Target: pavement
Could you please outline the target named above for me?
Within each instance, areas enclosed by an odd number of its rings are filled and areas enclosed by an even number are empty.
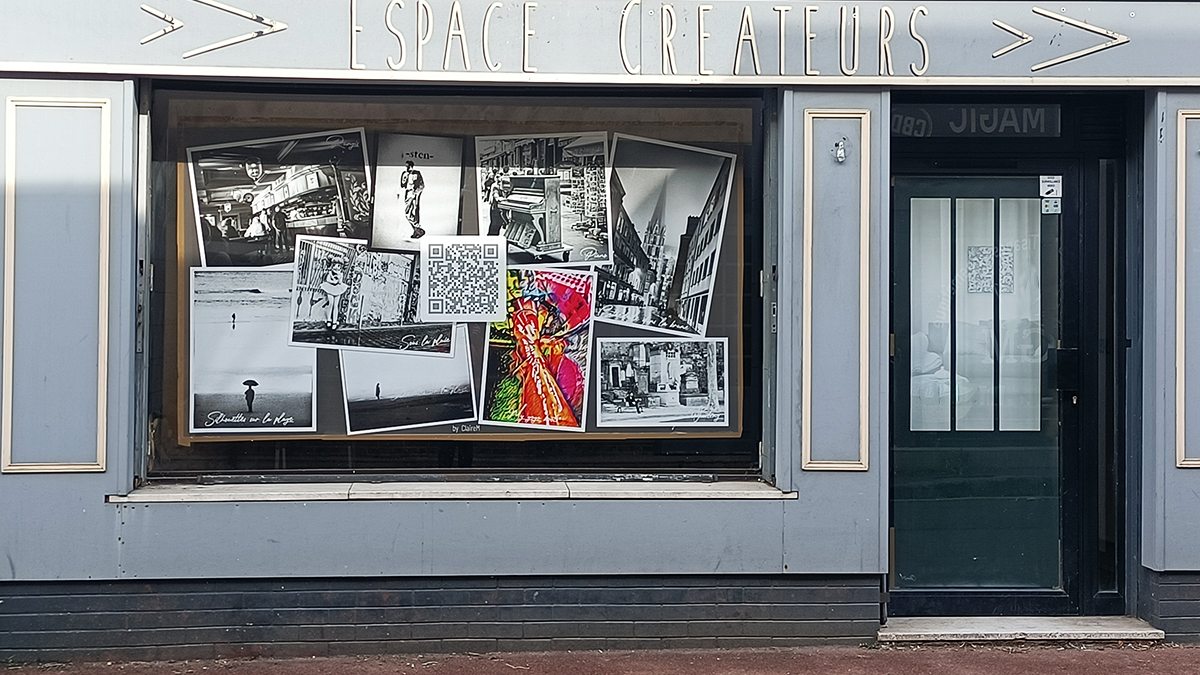
[[[259,658],[148,662],[8,664],[7,673],[62,673],[68,675],[566,675],[981,675],[1054,674],[1059,675],[1200,674],[1200,647],[1158,643],[1037,644],[1014,642],[1002,644],[951,644],[888,646],[830,646],[799,648],[629,651],[574,651],[527,653],[401,655],[286,659]]]

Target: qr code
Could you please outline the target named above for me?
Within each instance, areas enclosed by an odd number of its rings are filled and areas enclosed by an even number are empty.
[[[422,304],[423,314],[431,320],[498,320],[505,314],[504,297],[505,270],[506,271],[504,237],[441,237],[423,243]]]

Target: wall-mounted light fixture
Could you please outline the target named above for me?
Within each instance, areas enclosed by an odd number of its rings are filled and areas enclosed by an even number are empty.
[[[841,163],[845,162],[847,157],[847,151],[846,144],[848,139],[844,136],[836,142],[831,150],[832,153],[836,162]]]

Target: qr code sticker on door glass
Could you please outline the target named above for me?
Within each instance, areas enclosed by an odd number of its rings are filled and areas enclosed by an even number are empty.
[[[420,319],[426,322],[461,321],[499,321],[505,318],[506,241],[503,236],[447,236],[443,237],[427,237],[421,240]]]

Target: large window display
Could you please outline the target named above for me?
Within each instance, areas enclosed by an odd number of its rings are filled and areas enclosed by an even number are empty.
[[[758,475],[762,421],[761,212],[760,98],[656,98],[315,95],[162,91],[153,97],[149,391],[149,477],[448,472],[695,473],[740,477]]]

